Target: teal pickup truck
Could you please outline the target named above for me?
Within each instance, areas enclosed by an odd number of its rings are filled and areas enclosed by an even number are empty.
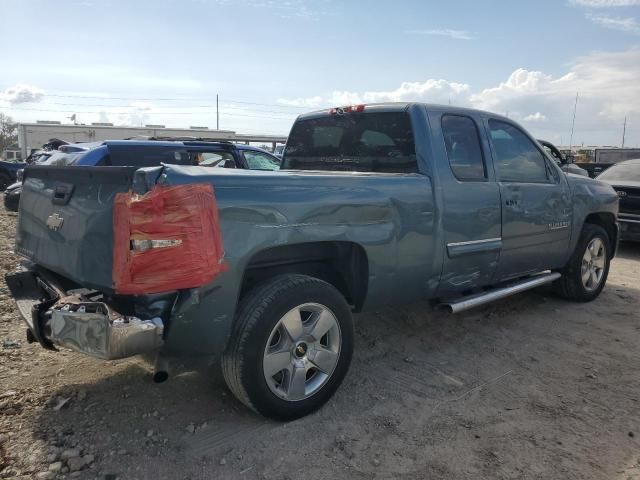
[[[608,184],[563,172],[535,139],[511,119],[485,112],[435,105],[396,103],[335,108],[301,115],[292,127],[279,172],[168,165],[138,169],[121,167],[26,167],[16,238],[16,252],[27,260],[25,270],[6,279],[28,326],[28,339],[51,349],[63,346],[107,360],[141,354],[156,359],[155,380],[165,381],[174,357],[198,357],[208,362],[221,361],[227,385],[242,402],[263,415],[279,419],[297,418],[318,409],[336,391],[350,365],[354,339],[352,312],[423,300],[453,313],[549,282],[565,298],[581,302],[594,300],[603,289],[618,240],[618,195]]]

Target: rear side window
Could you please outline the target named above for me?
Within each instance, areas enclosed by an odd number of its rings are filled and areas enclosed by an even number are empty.
[[[249,169],[256,170],[267,170],[272,171],[280,169],[280,162],[275,158],[271,156],[261,152],[253,151],[249,150],[245,150],[243,153]]]
[[[495,155],[495,167],[500,181],[527,183],[549,183],[547,165],[543,155],[529,138],[518,128],[508,123],[495,120],[489,120],[490,133]]]
[[[486,171],[478,132],[474,121],[469,117],[457,115],[444,115],[442,118],[442,130],[451,170],[458,179],[464,181],[486,180]]]
[[[190,165],[191,161],[187,151],[159,146],[145,146],[141,147],[137,146],[131,146],[118,147],[110,146],[110,158],[112,166],[136,166],[140,167],[157,166],[162,163],[175,164]]]
[[[409,114],[405,112],[368,112],[363,113],[349,113],[297,121],[292,128],[284,154],[282,165],[282,169],[337,171],[348,171],[394,173],[414,173],[418,171],[416,157],[414,138]]]

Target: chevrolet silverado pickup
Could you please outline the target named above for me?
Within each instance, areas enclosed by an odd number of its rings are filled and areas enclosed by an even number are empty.
[[[16,237],[16,252],[26,259],[26,269],[6,278],[28,327],[27,338],[49,349],[66,347],[107,360],[141,354],[155,359],[155,380],[164,381],[175,357],[198,357],[209,362],[220,361],[227,384],[240,401],[264,416],[289,420],[313,412],[327,401],[342,382],[351,361],[354,339],[352,312],[423,300],[454,313],[550,282],[561,296],[581,302],[594,300],[603,289],[618,240],[618,197],[609,184],[562,172],[535,139],[509,118],[470,109],[410,103],[396,103],[335,108],[301,115],[292,127],[279,172],[221,169],[168,164],[140,169],[123,167],[26,167]]]

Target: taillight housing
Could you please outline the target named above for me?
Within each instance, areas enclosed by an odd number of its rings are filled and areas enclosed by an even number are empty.
[[[174,186],[156,186],[143,196],[130,192],[117,194],[114,203],[113,215],[114,237],[113,262],[113,287],[116,293],[137,295],[164,292],[199,287],[212,281],[217,275],[226,270],[227,266],[223,260],[224,252],[214,191],[211,184],[190,184]]]

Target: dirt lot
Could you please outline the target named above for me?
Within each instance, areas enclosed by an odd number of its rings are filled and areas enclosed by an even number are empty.
[[[0,478],[201,479],[219,478],[260,479],[406,478],[427,479],[489,478],[640,479],[640,321],[639,304],[640,246],[624,244],[600,299],[588,305],[571,304],[558,299],[545,290],[533,291],[463,315],[434,314],[424,305],[357,316],[356,354],[351,370],[337,396],[317,414],[288,424],[272,423],[247,412],[228,392],[219,372],[181,374],[160,385],[152,384],[149,367],[139,359],[106,363],[67,351],[54,353],[26,343],[22,323],[4,285],[0,292]],[[4,274],[18,265],[12,249],[16,218],[2,210],[0,214],[0,262]]]

